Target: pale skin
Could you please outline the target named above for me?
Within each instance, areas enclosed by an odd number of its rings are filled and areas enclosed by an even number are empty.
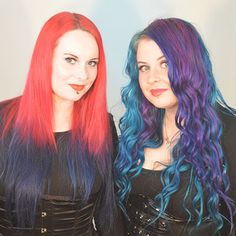
[[[79,29],[77,30],[69,31],[60,37],[54,50],[52,65],[52,80],[53,102],[53,126],[54,132],[61,132],[71,130],[71,122],[74,103],[83,97],[90,89],[97,77],[97,69],[99,61],[99,51],[97,43],[94,37],[88,32]]]
[[[168,65],[166,60],[161,50],[157,44],[153,40],[146,38],[144,38],[139,41],[137,49],[137,60],[139,71],[139,81],[140,87],[144,95],[150,103],[151,103],[156,107],[165,109],[165,113],[163,125],[163,141],[168,137],[169,139],[175,135],[179,131],[175,123],[175,117],[178,106],[178,101],[171,88],[170,82],[168,76]],[[148,169],[161,170],[171,163],[171,154],[170,149],[173,147],[177,140],[170,146],[164,142],[160,147],[156,148],[144,148],[144,156],[145,160],[142,168]],[[178,138],[179,134],[178,135],[174,138]]]

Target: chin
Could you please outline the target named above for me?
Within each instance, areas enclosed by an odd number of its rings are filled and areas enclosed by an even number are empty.
[[[162,102],[164,103],[158,103],[154,102],[156,103],[152,103],[156,108],[163,109],[171,109],[177,106],[176,104],[172,104],[166,103]]]

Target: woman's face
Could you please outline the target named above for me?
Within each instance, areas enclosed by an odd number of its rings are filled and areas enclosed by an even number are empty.
[[[168,76],[168,64],[161,50],[157,44],[152,39],[144,38],[139,41],[137,49],[137,60],[139,71],[139,81],[140,87],[144,95],[148,101],[152,103],[155,107],[159,108],[168,109],[176,108],[178,104],[177,98],[174,94],[171,88],[170,83]]]
[[[77,101],[85,94],[86,94],[93,84],[97,76],[97,71],[99,56],[99,51],[97,43],[94,37],[89,33],[85,31],[79,29],[65,33],[58,41],[54,51],[52,66],[52,88],[55,101]]]

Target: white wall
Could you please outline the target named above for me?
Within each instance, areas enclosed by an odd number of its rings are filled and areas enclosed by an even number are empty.
[[[1,0],[0,5],[1,12],[0,17],[1,26],[0,35],[0,50],[1,54],[0,59],[0,100],[10,98],[21,94],[23,89],[31,55],[36,38],[42,26],[48,18],[60,11],[66,10],[83,14],[92,19],[96,24],[100,30],[103,38],[107,60],[108,76],[108,98],[109,110],[115,114],[116,122],[122,112],[122,107],[120,104],[120,88],[126,84],[127,79],[124,73],[124,66],[129,40],[135,32],[142,29],[155,18],[162,17],[179,17],[191,22],[195,25],[202,35],[209,50],[213,63],[214,72],[218,85],[222,92],[226,100],[231,106],[236,107],[236,45],[236,26],[234,16],[236,9],[236,0],[126,0],[121,0],[117,1],[113,0]]]

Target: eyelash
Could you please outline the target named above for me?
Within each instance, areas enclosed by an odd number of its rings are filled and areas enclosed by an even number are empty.
[[[142,65],[138,67],[139,71],[144,72],[148,70],[149,68],[150,67],[146,65]]]
[[[96,61],[89,61],[88,64],[89,65],[93,67],[97,66],[98,62]]]
[[[71,57],[67,57],[66,59],[65,57],[66,62],[68,62],[70,64],[75,64],[77,60],[75,58]]]
[[[168,68],[168,63],[165,59],[163,62],[162,60],[160,64],[162,68]]]
[[[72,65],[74,65],[77,61],[75,58],[71,57],[67,57],[66,59],[65,57],[66,62]],[[96,61],[90,61],[89,60],[88,65],[93,67],[97,66],[98,62]]]
[[[148,71],[150,67],[146,65],[142,65],[138,67],[138,69],[139,71],[144,72]],[[168,68],[168,64],[166,60],[160,62],[160,67],[164,69]]]

